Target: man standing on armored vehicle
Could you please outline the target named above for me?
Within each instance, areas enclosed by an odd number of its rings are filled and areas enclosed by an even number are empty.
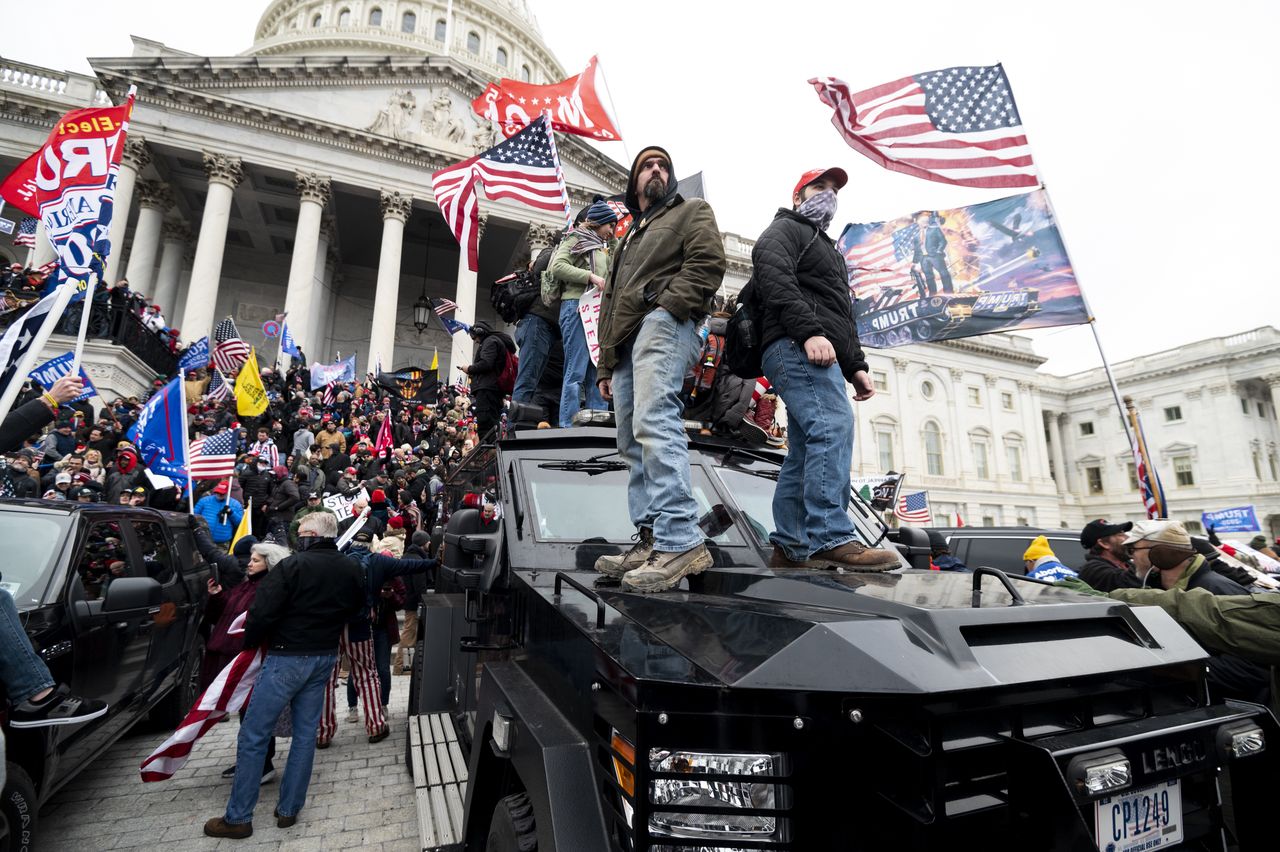
[[[632,166],[625,198],[634,220],[618,251],[603,295],[599,327],[600,350],[597,378],[602,397],[615,403],[618,449],[630,469],[628,496],[630,518],[638,529],[636,545],[620,557],[600,557],[595,566],[602,573],[622,579],[625,588],[648,593],[671,589],[686,575],[701,573],[713,563],[697,523],[699,510],[693,497],[686,439],[681,418],[680,394],[685,376],[701,351],[697,323],[707,315],[726,268],[722,239],[711,207],[704,200],[681,197],[668,152],[656,146],[643,149]]]

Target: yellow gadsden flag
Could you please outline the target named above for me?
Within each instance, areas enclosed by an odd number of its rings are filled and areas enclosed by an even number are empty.
[[[438,359],[438,349],[433,351],[433,359],[429,369],[434,371],[438,371],[439,364]]]
[[[265,411],[268,405],[266,392],[261,380],[255,351],[251,349],[250,353],[236,379],[234,388],[238,414],[242,416],[256,416]]]

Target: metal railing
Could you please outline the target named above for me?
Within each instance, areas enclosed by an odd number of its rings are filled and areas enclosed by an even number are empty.
[[[100,340],[126,348],[141,360],[158,375],[169,376],[176,372],[179,356],[173,353],[154,331],[148,329],[130,307],[95,301],[90,312],[87,339]],[[76,337],[79,332],[83,302],[70,306],[55,327],[54,334]],[[0,329],[6,328],[21,314],[14,312],[0,317]]]

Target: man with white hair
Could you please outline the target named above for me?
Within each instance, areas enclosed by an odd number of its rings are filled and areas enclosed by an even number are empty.
[[[283,560],[264,578],[247,615],[243,639],[245,648],[265,646],[267,652],[238,735],[236,772],[225,815],[208,821],[203,830],[207,836],[241,839],[253,835],[252,816],[257,802],[268,744],[277,718],[287,705],[291,710],[294,731],[300,734],[293,738],[275,812],[279,828],[293,826],[306,799],[316,744],[312,734],[319,726],[326,683],[337,660],[339,639],[345,625],[363,609],[365,596],[362,572],[359,564],[336,549],[337,525],[335,515],[319,512],[307,516],[298,529],[298,552]]]

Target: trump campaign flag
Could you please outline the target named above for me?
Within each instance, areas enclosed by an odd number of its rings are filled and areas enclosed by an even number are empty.
[[[30,376],[47,390],[51,389],[58,379],[70,374],[73,357],[73,353],[67,352],[48,361],[31,371]],[[98,394],[82,365],[79,369],[79,376],[84,386],[85,390],[71,402],[78,402]]]
[[[110,247],[109,235],[114,207],[113,200],[133,102],[133,88],[122,106],[83,109],[68,113],[56,124],[44,145],[37,153],[34,165],[34,178],[39,216],[58,257],[58,271],[49,278],[48,287],[71,280],[78,282],[77,299],[88,289],[91,273],[101,281]]]
[[[42,151],[38,151],[30,155],[11,172],[0,184],[0,196],[5,202],[35,218],[40,216],[36,195],[37,190],[35,176],[36,162]]]
[[[1007,77],[1000,65],[955,67],[921,73],[853,93],[846,82],[830,77],[809,79],[821,101],[835,110],[831,122],[850,146],[884,168],[921,178],[955,185],[986,188],[1034,187],[1040,184]]]
[[[184,371],[201,369],[207,366],[210,360],[209,339],[207,335],[189,345],[179,361],[179,369]]]
[[[185,485],[187,478],[187,448],[186,413],[181,404],[181,377],[176,377],[153,394],[144,405],[137,422],[129,431],[129,437],[138,448],[140,460],[151,470],[172,479],[180,485]]]
[[[313,363],[309,369],[311,384],[311,390],[316,390],[332,383],[346,383],[355,381],[356,365],[356,355],[352,354],[348,359],[331,364]]]
[[[582,73],[550,85],[536,85],[507,78],[489,84],[483,93],[471,103],[476,114],[497,123],[506,138],[513,136],[543,112],[551,114],[551,128],[562,132],[590,137],[602,141],[616,141],[621,139],[615,121],[598,94],[595,80],[598,67],[597,57],[593,56]]]

